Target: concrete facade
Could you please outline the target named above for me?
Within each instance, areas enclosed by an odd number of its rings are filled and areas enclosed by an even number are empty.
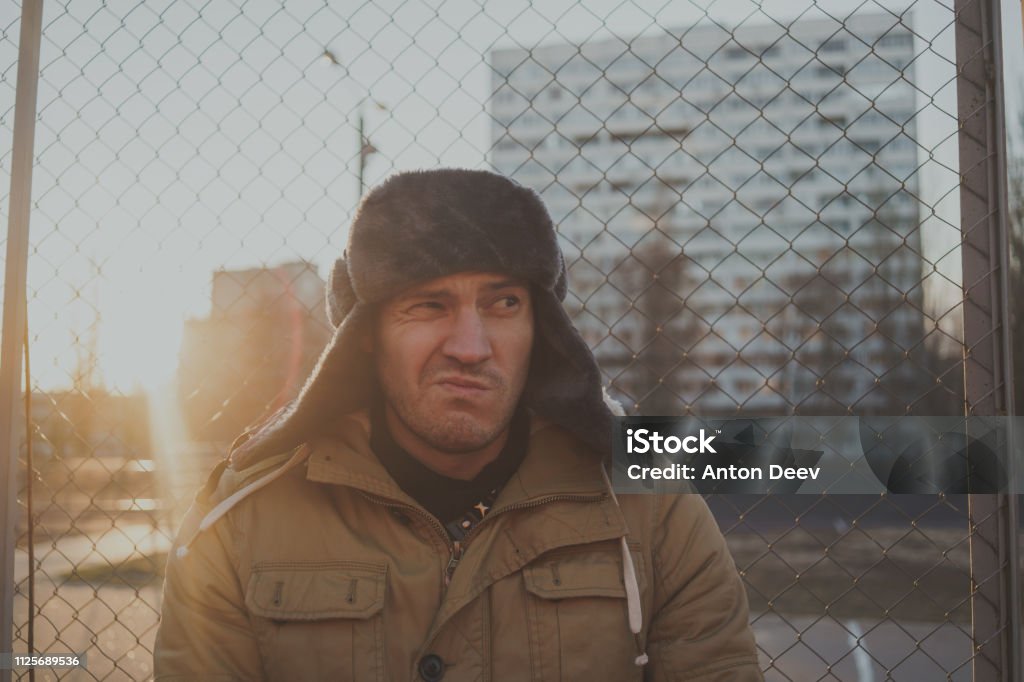
[[[922,351],[921,272],[913,75],[914,36],[891,16],[858,16],[847,22],[799,21],[789,26],[743,26],[730,33],[712,24],[642,37],[492,51],[492,166],[541,193],[558,226],[570,273],[569,310],[600,361],[610,388],[640,413],[904,413],[924,379],[912,356]]]

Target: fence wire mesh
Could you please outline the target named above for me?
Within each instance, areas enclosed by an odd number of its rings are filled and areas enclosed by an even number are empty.
[[[42,40],[28,298],[31,371],[32,514],[22,516],[16,558],[15,651],[26,651],[31,620],[36,651],[88,651],[89,670],[47,675],[113,679],[150,677],[165,552],[191,495],[243,426],[296,393],[327,337],[322,275],[342,249],[361,189],[400,169],[448,165],[493,168],[540,192],[557,224],[570,276],[569,312],[599,359],[609,391],[638,414],[762,415],[963,414],[965,398],[957,59],[954,7],[940,0],[841,2],[520,2],[397,0],[361,4],[128,2],[48,2]],[[763,668],[768,680],[971,679],[976,644],[972,634],[972,527],[966,496],[709,497],[748,588]],[[0,125],[11,133],[19,6],[7,1],[0,17]],[[30,568],[26,551],[28,525],[34,530],[35,564]],[[3,149],[0,186],[7,191],[10,154]],[[26,593],[30,571],[37,591],[31,612]]]

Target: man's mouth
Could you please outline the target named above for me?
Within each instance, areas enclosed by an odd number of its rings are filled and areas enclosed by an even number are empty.
[[[474,379],[463,377],[447,377],[439,380],[435,383],[445,388],[452,391],[468,394],[490,390],[492,387],[487,383]]]

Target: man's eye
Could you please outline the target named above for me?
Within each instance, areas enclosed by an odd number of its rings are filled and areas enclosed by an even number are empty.
[[[520,297],[513,295],[504,296],[499,299],[498,303],[501,307],[506,308],[511,308],[517,306],[520,302]]]
[[[423,301],[412,306],[411,310],[418,311],[432,311],[443,310],[444,307],[442,303],[435,301]]]

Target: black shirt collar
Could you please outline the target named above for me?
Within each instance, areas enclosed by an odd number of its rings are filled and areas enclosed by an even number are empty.
[[[517,409],[510,424],[508,440],[498,456],[484,467],[476,477],[470,480],[456,479],[437,473],[409,454],[395,442],[387,425],[383,400],[378,400],[370,409],[371,422],[370,441],[371,448],[398,486],[444,524],[460,519],[476,505],[486,500],[488,506],[521,463],[525,455],[529,438],[529,416],[524,408]]]

